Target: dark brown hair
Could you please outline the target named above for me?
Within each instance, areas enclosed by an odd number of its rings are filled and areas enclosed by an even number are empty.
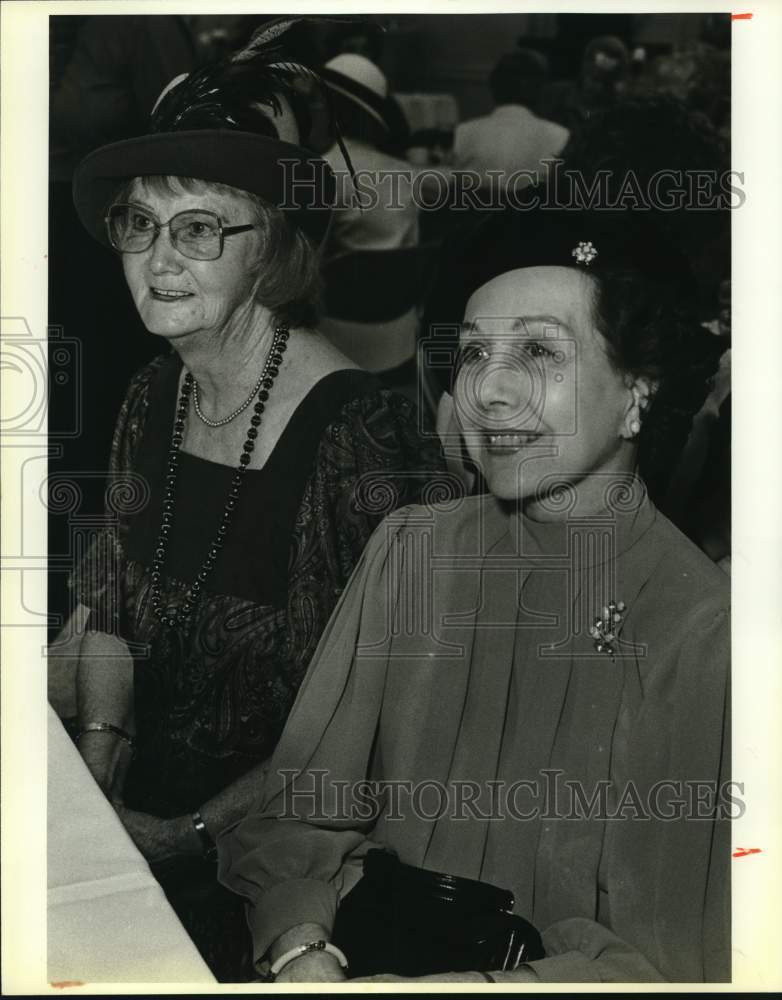
[[[710,379],[717,370],[720,356],[725,347],[718,337],[704,329],[697,320],[694,298],[650,280],[639,272],[612,270],[591,277],[595,287],[594,308],[598,329],[607,342],[611,360],[619,371],[649,380],[653,387],[651,403],[642,415],[638,457],[639,471],[653,500],[658,503],[663,496],[677,459],[689,435],[693,417],[702,406],[710,389]]]

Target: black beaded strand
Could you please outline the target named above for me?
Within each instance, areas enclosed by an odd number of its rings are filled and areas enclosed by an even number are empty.
[[[265,406],[282,362],[289,335],[288,327],[282,326],[277,328],[263,369],[258,396],[238,465],[233,477],[218,529],[196,578],[187,590],[179,609],[164,609],[160,589],[169,537],[172,527],[180,448],[183,440],[190,399],[196,381],[189,371],[185,376],[176,412],[165,480],[166,485],[163,502],[161,524],[152,563],[150,600],[153,612],[165,626],[172,628],[185,623],[189,617],[204,585],[214,567],[219,552],[223,544],[251,458]]]

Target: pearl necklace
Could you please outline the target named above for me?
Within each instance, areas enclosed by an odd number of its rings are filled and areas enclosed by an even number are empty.
[[[255,385],[244,402],[225,418],[213,420],[205,416],[200,407],[199,398],[199,388],[197,380],[193,379],[193,403],[196,414],[203,423],[210,427],[215,428],[223,426],[231,422],[247,408],[261,388],[265,374],[265,368]]]
[[[160,588],[170,532],[172,528],[180,447],[182,443],[191,392],[195,395],[197,383],[190,371],[185,375],[176,413],[169,455],[161,525],[152,562],[150,598],[152,610],[162,623],[170,628],[184,624],[190,615],[203,586],[213,569],[227,532],[251,456],[264,410],[285,352],[289,335],[288,326],[282,325],[275,329],[274,337],[260,377],[251,397],[243,405],[237,413],[247,407],[254,396],[258,396],[237,469],[233,477],[219,527],[196,578],[187,590],[181,606],[177,609],[163,607]],[[227,423],[236,413],[219,423]]]

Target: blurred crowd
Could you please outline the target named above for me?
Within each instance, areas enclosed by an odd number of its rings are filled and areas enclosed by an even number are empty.
[[[174,76],[227,54],[243,44],[266,18],[256,15],[195,15],[187,16],[74,16],[53,18],[50,66],[52,163],[55,176],[79,155],[103,141],[129,136],[141,129],[159,92]],[[495,103],[522,103],[542,119],[574,131],[596,113],[628,99],[669,94],[705,116],[727,141],[730,129],[730,15],[699,15],[700,35],[683,45],[637,44],[633,36],[632,17],[615,21],[620,34],[598,34],[584,38],[580,55],[573,57],[574,31],[567,28],[571,19],[584,35],[584,16],[559,15],[560,34],[552,38],[517,38],[515,51],[496,53],[497,67],[486,82]],[[368,84],[394,104],[394,83],[384,57],[385,38],[393,31],[393,18],[379,16],[356,19],[339,17],[304,20],[286,36],[286,56],[317,66],[346,53],[360,56],[377,66],[380,76]],[[421,141],[432,147],[440,143],[446,161],[458,156],[458,130],[445,129],[446,135],[411,135],[410,124],[398,107],[389,130],[384,130],[385,151],[401,155]],[[524,82],[513,83],[514,71]]]

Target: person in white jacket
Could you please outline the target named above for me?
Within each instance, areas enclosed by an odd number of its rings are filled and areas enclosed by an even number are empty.
[[[569,131],[561,125],[538,117],[533,110],[548,75],[548,66],[544,56],[530,49],[520,49],[502,56],[490,75],[489,83],[495,107],[490,114],[461,123],[454,132],[453,169],[479,171],[484,177],[483,183],[503,191],[511,185],[521,187],[535,181],[524,177],[529,173],[537,173],[539,181],[545,180],[546,164],[542,161],[558,156],[564,148],[569,137]],[[489,171],[501,172],[497,179],[489,177]]]
[[[418,171],[408,162],[390,154],[387,147],[395,125],[395,110],[391,104],[388,81],[380,69],[365,56],[343,52],[324,65],[321,75],[329,88],[343,134],[343,140],[355,172],[355,184],[336,143],[323,154],[337,176],[337,201],[326,249],[327,257],[362,250],[390,250],[418,245],[418,209],[415,202],[413,179]]]

